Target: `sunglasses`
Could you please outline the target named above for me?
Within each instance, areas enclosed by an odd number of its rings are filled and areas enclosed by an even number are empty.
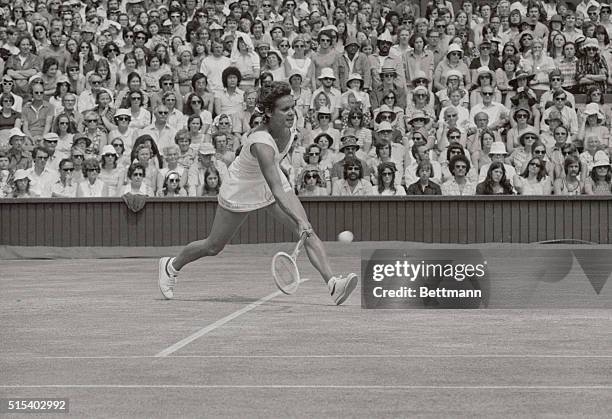
[[[551,81],[555,82],[562,81],[562,78],[560,77],[553,77],[552,76]]]
[[[93,85],[99,85],[103,82],[99,81],[91,81],[90,83]]]
[[[521,113],[523,114],[517,114],[516,117],[518,119],[528,119],[528,116],[529,115]]]
[[[538,163],[533,162],[528,164],[530,165],[528,166],[533,166],[539,168],[542,166]]]
[[[86,122],[89,123],[96,122],[97,124],[98,120],[98,119],[87,119]]]
[[[140,172],[136,172],[131,176],[136,177],[143,177],[144,175],[144,173]]]
[[[360,167],[358,166],[351,166],[346,169],[349,171],[360,171]]]
[[[169,182],[174,183],[178,183],[179,181],[179,179],[177,178],[172,178],[168,179]]]
[[[161,115],[167,115],[170,113],[167,111],[158,111],[158,114]]]
[[[322,43],[331,43],[331,40],[329,39],[320,39],[319,42]]]
[[[123,147],[123,144],[119,143],[113,143],[112,146],[115,147]]]
[[[527,135],[523,138],[526,140],[530,140],[528,139],[535,140],[538,138],[536,136],[528,135]]]
[[[319,115],[319,119],[331,119],[331,116],[329,115]]]
[[[493,94],[493,92],[482,92],[480,93],[484,96],[492,96]]]
[[[566,101],[566,97],[557,97],[559,98],[555,98],[555,101],[563,102]]]
[[[84,157],[84,155],[78,154],[77,155],[73,155],[72,158],[74,159],[78,158],[83,159]]]
[[[125,116],[122,116],[115,118],[119,121],[129,121],[130,119],[129,117]]]
[[[459,139],[461,138],[460,135],[452,135],[448,138],[452,140]]]
[[[393,176],[393,172],[382,172],[382,176],[386,177],[389,176]]]
[[[563,150],[562,155],[566,156],[564,155],[568,155],[572,154],[572,153],[568,151],[564,151]]]
[[[5,85],[12,85],[15,83],[12,81],[3,81],[2,83]]]
[[[172,82],[165,82],[161,85],[168,86],[173,86],[174,83]]]
[[[72,168],[65,168],[63,169],[62,170],[62,171],[67,172],[72,172],[76,169]]]
[[[202,101],[196,100],[190,102],[192,103],[190,104],[194,105],[198,105],[202,104]]]
[[[534,154],[544,154],[547,152],[544,150],[534,150]]]
[[[395,78],[395,74],[385,74],[381,77],[386,78]]]
[[[141,98],[139,97],[131,97],[130,100],[139,100],[140,102]]]
[[[313,174],[307,173],[309,174],[305,174],[304,178],[307,179],[315,179],[319,178],[318,174]]]

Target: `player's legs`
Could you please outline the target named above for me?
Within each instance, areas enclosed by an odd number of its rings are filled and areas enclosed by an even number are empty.
[[[172,262],[172,267],[178,271],[188,264],[203,257],[216,255],[222,251],[225,246],[231,239],[238,230],[248,215],[248,212],[232,212],[223,208],[218,206],[216,212],[211,231],[208,237],[202,240],[192,242],[185,246],[179,254]]]
[[[305,246],[310,261],[321,275],[326,283],[333,277],[333,273],[329,261],[328,257],[323,244],[319,237],[314,232],[305,242]],[[296,222],[282,210],[278,204],[275,203],[266,208],[272,215],[298,234],[298,226]],[[304,209],[301,203],[296,197],[292,197],[291,202],[294,211],[302,216],[306,219],[307,217]]]

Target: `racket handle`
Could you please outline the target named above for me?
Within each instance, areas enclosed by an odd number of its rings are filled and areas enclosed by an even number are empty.
[[[292,259],[296,260],[301,248],[308,237],[308,234],[305,232],[303,232],[300,237],[292,254]]]

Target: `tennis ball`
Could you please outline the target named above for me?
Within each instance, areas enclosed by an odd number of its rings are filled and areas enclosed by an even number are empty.
[[[354,235],[352,232],[348,231],[344,231],[338,234],[338,241],[345,243],[349,243],[353,241],[354,237]]]

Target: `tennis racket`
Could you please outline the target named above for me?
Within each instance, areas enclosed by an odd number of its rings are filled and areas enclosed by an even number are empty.
[[[296,261],[300,251],[305,241],[308,237],[308,233],[304,232],[298,241],[292,254],[291,255],[281,251],[275,254],[272,260],[272,273],[274,281],[279,290],[285,294],[290,295],[296,292],[299,286],[300,276]]]

